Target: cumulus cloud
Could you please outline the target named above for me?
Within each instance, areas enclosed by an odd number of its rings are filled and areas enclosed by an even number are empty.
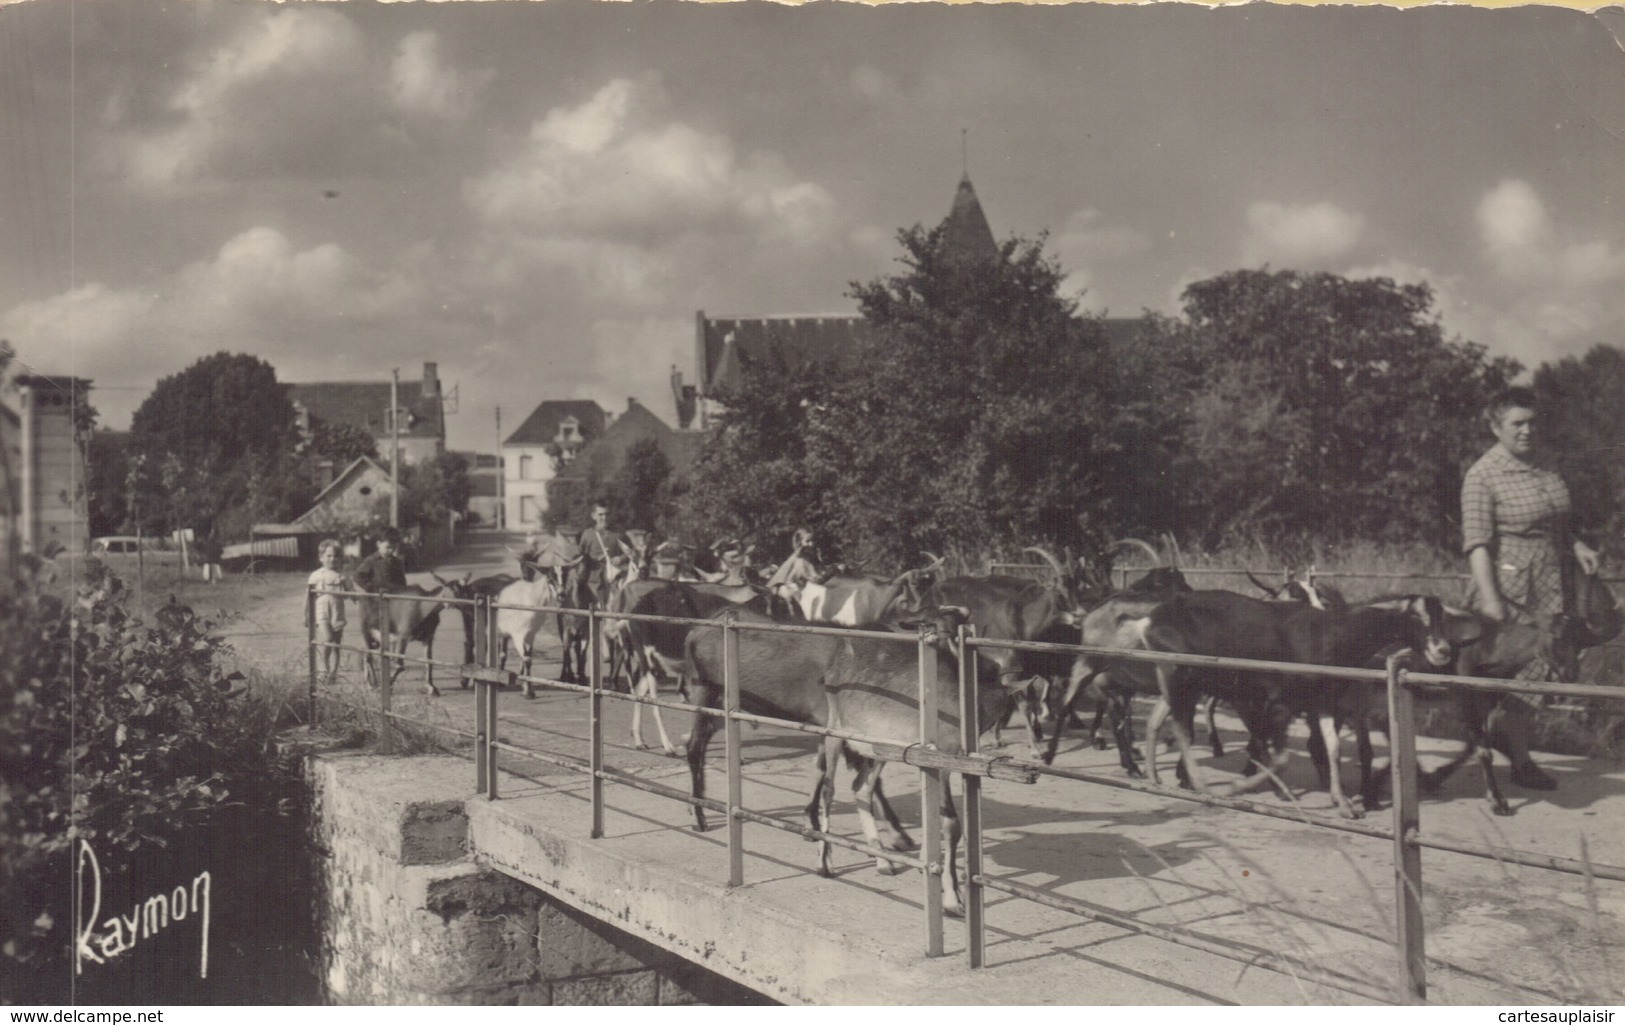
[[[1556,357],[1577,354],[1600,342],[1615,343],[1625,328],[1625,253],[1606,241],[1579,237],[1578,232],[1556,221],[1535,189],[1521,180],[1506,179],[1487,191],[1478,204],[1476,218],[1485,257],[1496,277],[1476,312],[1482,339],[1532,365]]]
[[[494,76],[488,71],[465,75],[447,64],[441,56],[438,36],[433,31],[412,32],[401,40],[390,67],[389,87],[394,102],[402,109],[419,111],[443,117],[455,117],[467,114],[477,97]]]
[[[371,271],[338,245],[322,244],[301,249],[273,228],[256,227],[227,240],[215,254],[140,288],[116,289],[97,282],[42,300],[22,304],[0,315],[0,336],[9,337],[30,360],[51,353],[51,366],[115,387],[142,385],[179,370],[205,353],[222,350],[253,352],[271,357],[283,379],[332,376],[333,368],[363,369],[377,340],[406,334],[432,344],[429,305],[438,298],[431,284],[405,273]],[[141,394],[112,392],[96,401],[104,413],[117,413],[120,402],[133,408]]]
[[[1270,264],[1293,269],[1317,269],[1348,254],[1361,240],[1365,227],[1364,216],[1347,212],[1330,203],[1290,205],[1260,200],[1249,206],[1246,216],[1247,227],[1241,243],[1242,262],[1250,266]]]
[[[721,250],[736,264],[747,264],[764,248],[826,244],[838,221],[835,201],[821,185],[800,179],[773,153],[738,154],[730,138],[664,118],[666,100],[657,80],[616,79],[578,105],[553,109],[534,124],[522,148],[488,173],[466,180],[463,197],[485,231],[484,245],[496,265],[511,273],[547,271],[581,276],[602,297],[640,306],[669,296],[671,282],[691,279]]]
[[[318,5],[290,5],[246,19],[235,34],[199,57],[182,80],[165,95],[159,117],[133,120],[123,97],[110,98],[105,115],[111,130],[101,161],[112,173],[138,186],[152,188],[303,173],[321,175],[386,170],[397,164],[409,141],[398,113],[443,119],[467,114],[490,76],[489,72],[462,73],[445,64],[434,32],[412,32],[390,52],[375,52],[357,27],[343,13]]]

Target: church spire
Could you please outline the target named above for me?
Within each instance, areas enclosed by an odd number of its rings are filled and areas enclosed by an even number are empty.
[[[960,180],[950,213],[942,224],[944,243],[950,260],[960,266],[997,260],[999,251],[991,228],[967,174]]]

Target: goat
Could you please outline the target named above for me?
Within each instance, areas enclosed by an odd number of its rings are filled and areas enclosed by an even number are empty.
[[[359,599],[362,615],[362,636],[370,654],[364,661],[367,680],[372,687],[379,686],[370,653],[384,648],[382,630],[385,622],[396,649],[393,653],[385,651],[384,657],[405,655],[410,643],[415,641],[423,644],[425,650],[427,694],[441,696],[433,677],[433,639],[439,623],[439,613],[446,603],[404,599],[436,598],[450,593],[450,588],[443,584],[430,591],[412,584],[402,591],[379,594]],[[392,684],[405,669],[405,661],[397,657],[389,679]]]
[[[1147,650],[1327,666],[1361,667],[1385,648],[1401,644],[1420,651],[1430,666],[1448,665],[1453,650],[1445,631],[1442,604],[1433,596],[1413,596],[1403,601],[1403,610],[1364,606],[1342,613],[1319,610],[1300,603],[1273,603],[1220,590],[1179,595],[1151,610],[1140,622],[1141,645]],[[1251,673],[1229,676],[1230,685],[1219,693],[1258,710],[1253,720],[1265,730],[1265,743],[1276,751],[1268,768],[1276,771],[1284,765],[1286,725],[1296,713],[1308,713],[1323,738],[1329,757],[1328,791],[1344,818],[1362,817],[1342,792],[1335,711],[1346,684],[1309,677]],[[1203,786],[1195,771],[1187,727],[1199,689],[1212,688],[1226,680],[1226,674],[1192,673],[1185,667],[1158,663],[1156,671],[1160,695],[1147,727],[1148,736],[1172,713],[1174,730],[1181,749],[1182,778]],[[1148,768],[1152,783],[1159,782],[1154,745],[1148,745]],[[1255,787],[1261,780],[1237,787],[1237,793]]]
[[[907,744],[919,738],[918,671],[915,647],[868,637],[740,631],[737,673],[742,711],[813,725],[838,727]],[[819,751],[814,791],[805,811],[814,828],[828,822],[826,798],[833,789],[830,774],[840,753],[857,773],[854,792],[866,836],[874,846],[897,852],[915,848],[898,823],[881,789],[878,763],[860,742],[826,742]],[[692,669],[690,700],[704,708],[719,708],[722,694],[722,635],[717,629],[692,631],[686,643],[687,660]],[[959,752],[957,663],[943,648],[942,640],[958,631],[956,621],[937,624],[938,747],[949,752]],[[959,832],[958,815],[945,784],[942,811],[948,864],[943,874],[944,909],[953,913],[960,907],[953,865]],[[703,798],[705,751],[718,726],[714,717],[696,712],[688,747],[693,796]],[[1003,698],[999,687],[985,683],[978,687],[979,707],[985,715],[996,710]],[[746,609],[734,611],[740,624],[774,622],[771,618]],[[696,830],[707,828],[703,805],[695,803]],[[829,875],[827,847],[820,850],[819,874]],[[891,862],[877,856],[877,868],[888,874],[895,870]]]
[[[1316,610],[1304,604],[1267,602],[1223,591],[1207,591],[1168,596],[1117,595],[1084,618],[1083,639],[1089,646],[1171,651],[1322,664],[1364,664],[1364,657],[1351,662],[1360,635],[1355,626],[1416,632],[1405,619],[1373,619],[1370,612],[1351,624],[1346,614]],[[1175,715],[1175,738],[1181,749],[1180,778],[1188,786],[1189,732],[1198,690],[1233,698],[1265,739],[1284,745],[1285,723],[1297,711],[1319,711],[1326,692],[1335,698],[1338,688],[1274,675],[1255,682],[1232,671],[1174,667],[1088,655],[1079,658],[1068,691],[1068,706],[1080,688],[1091,683],[1125,706],[1135,689],[1157,695],[1158,705],[1146,730],[1151,739],[1171,710]],[[1131,735],[1119,728],[1118,745],[1125,773],[1137,778],[1142,775],[1134,762]],[[1423,638],[1405,637],[1440,658],[1439,638],[1432,633]],[[1165,621],[1155,638],[1148,636],[1148,628],[1158,616]],[[1155,743],[1146,744],[1155,781]],[[1428,600],[1419,599],[1419,612],[1429,612]],[[1105,684],[1094,684],[1105,673]],[[1175,613],[1161,612],[1172,605]]]
[[[541,607],[556,606],[558,599],[556,586],[549,573],[537,572],[533,579],[510,582],[497,594],[495,614],[500,643],[499,668],[505,668],[510,646],[520,653],[524,697],[534,699],[534,685],[529,678],[531,670],[534,638],[547,616]]]
[[[1300,602],[1320,610],[1345,611],[1348,607],[1347,599],[1337,589],[1318,583],[1312,566],[1308,571],[1298,575],[1289,569],[1284,575],[1283,583],[1273,587],[1260,580],[1249,570],[1246,577],[1265,594],[1266,600]],[[1217,696],[1210,696],[1205,703],[1204,720],[1214,758],[1224,757],[1225,751],[1216,723],[1216,712],[1221,700]],[[1309,744],[1310,756],[1324,779],[1327,764],[1319,733],[1311,728]],[[1250,737],[1248,745],[1249,760],[1243,773],[1249,777],[1256,772],[1264,754],[1258,738]]]
[[[1514,812],[1499,789],[1493,770],[1493,749],[1500,749],[1511,762],[1511,782],[1530,789],[1552,790],[1557,784],[1532,761],[1529,751],[1534,715],[1526,704],[1500,693],[1449,687],[1441,699],[1455,707],[1468,736],[1462,750],[1451,761],[1418,776],[1422,791],[1435,794],[1452,775],[1476,753],[1482,769],[1486,796],[1495,815],[1508,816]],[[1581,638],[1575,621],[1561,614],[1543,618],[1538,622],[1497,622],[1472,611],[1445,606],[1447,629],[1457,650],[1453,675],[1511,679],[1538,658],[1557,669],[1561,679],[1576,678]],[[1359,721],[1362,788],[1367,809],[1377,805],[1389,772],[1374,766],[1369,739],[1370,720],[1387,718],[1383,708],[1361,708]],[[1416,695],[1419,701],[1432,703],[1428,687]]]
[[[483,595],[494,599],[515,578],[509,574],[503,573],[472,579],[466,575],[462,580],[444,580],[433,574],[436,580],[449,588],[452,596],[466,603]],[[475,612],[472,604],[459,604],[457,608],[462,620],[464,631],[464,664],[471,664],[475,662],[476,641],[475,636]],[[471,681],[465,676],[460,684],[465,690]]]

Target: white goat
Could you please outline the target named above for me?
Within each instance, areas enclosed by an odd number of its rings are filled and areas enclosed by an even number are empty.
[[[550,574],[539,571],[532,581],[512,581],[497,594],[495,614],[498,634],[501,638],[499,668],[505,667],[510,645],[522,656],[520,675],[526,677],[522,687],[526,698],[534,698],[534,686],[528,678],[531,670],[534,637],[549,614],[537,610],[536,606],[558,606],[558,590]]]

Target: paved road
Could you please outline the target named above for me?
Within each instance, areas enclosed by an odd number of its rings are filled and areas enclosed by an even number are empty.
[[[1022,883],[1204,933],[1304,955],[1379,980],[1391,976],[1392,846],[1386,842],[1202,807],[1167,798],[1045,777],[1037,785],[990,784],[983,801],[990,871]],[[1625,886],[1431,851],[1423,856],[1434,1000],[1445,1003],[1557,1001],[1593,992],[1621,1000],[1619,952],[1625,945]],[[1460,772],[1444,793],[1423,801],[1423,835],[1577,858],[1584,842],[1596,863],[1625,864],[1625,773],[1619,766],[1550,754],[1540,761],[1561,783],[1554,794],[1507,789],[1517,815],[1506,819],[1489,816],[1475,769]],[[1172,946],[1149,966],[1143,944],[1032,903],[999,897],[992,959],[1034,956],[1032,947],[1145,975],[1144,1001],[1173,1000],[1191,952]],[[808,788],[813,740],[805,735],[746,729],[747,805],[798,820]],[[552,690],[530,702],[510,692],[500,697],[501,739],[584,760],[587,754],[586,700],[576,694]],[[631,747],[627,704],[605,701],[606,763],[620,770],[686,790],[689,775],[680,760]],[[825,887],[832,902],[853,888],[903,906],[919,904],[918,879],[882,876],[858,853],[837,852],[838,881]],[[397,710],[416,718],[468,730],[473,722],[473,695],[450,684],[439,699],[424,696],[414,668],[397,685]],[[243,652],[286,661],[288,644],[300,666],[297,592],[284,599],[295,615],[285,624],[268,612],[253,618],[260,632],[235,638]],[[487,533],[439,571],[489,573],[504,564],[504,538]],[[688,807],[674,802],[639,812],[640,829],[668,829],[673,845],[693,844]],[[748,833],[766,850],[757,870],[785,871],[785,864],[811,864],[813,848],[794,841],[783,851],[772,831],[753,826]],[[522,787],[576,787],[579,779],[569,770],[504,754],[503,766],[522,775]],[[1299,756],[1287,770],[1303,809],[1311,815],[1330,815],[1329,798],[1314,788],[1308,758]],[[893,766],[887,783],[906,822],[918,822],[916,773]],[[1069,742],[1058,764],[1115,774],[1115,755]],[[448,614],[442,621],[441,657],[460,659],[460,623]],[[1207,762],[1210,778],[1235,777],[1243,759],[1239,752]],[[546,638],[536,672],[549,676],[557,670],[557,639]],[[1453,750],[1453,744],[1423,738],[1423,761],[1433,765]],[[365,702],[371,694],[348,672],[334,690]],[[837,829],[860,833],[850,802],[838,801]],[[611,785],[610,800],[630,807],[651,797]],[[709,768],[713,796],[724,785],[718,742]],[[1336,995],[1312,988],[1301,995],[1306,1002],[1335,1001]],[[668,722],[678,744],[687,723]],[[1192,980],[1192,999],[1208,990]]]

